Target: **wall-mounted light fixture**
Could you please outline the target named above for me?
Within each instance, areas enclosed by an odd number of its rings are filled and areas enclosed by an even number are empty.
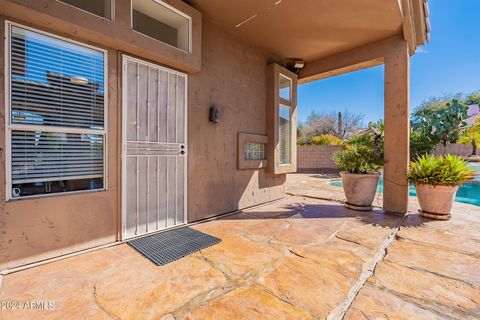
[[[218,107],[214,105],[212,105],[209,109],[209,121],[215,123],[219,123],[220,119],[220,111]]]

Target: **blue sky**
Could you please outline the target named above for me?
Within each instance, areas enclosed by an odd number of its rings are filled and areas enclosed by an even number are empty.
[[[417,53],[411,58],[411,109],[429,97],[452,93],[462,92],[467,93],[480,89],[480,0],[430,0],[431,41],[426,45],[417,49]],[[299,86],[298,91],[298,119],[304,121],[311,111],[324,112],[347,110],[364,114],[366,123],[383,118],[383,66],[376,67]]]

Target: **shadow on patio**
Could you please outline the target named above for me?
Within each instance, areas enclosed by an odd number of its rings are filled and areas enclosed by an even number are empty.
[[[393,215],[385,215],[382,210],[377,209],[369,212],[363,212],[346,209],[342,204],[335,202],[328,202],[324,204],[307,204],[300,202],[286,205],[280,208],[281,210],[272,212],[271,210],[267,212],[260,210],[256,211],[255,209],[248,211],[248,216],[238,215],[229,216],[222,219],[297,219],[340,219],[344,218],[353,219],[366,224],[370,224],[374,226],[378,226],[390,228],[398,227],[401,217]]]

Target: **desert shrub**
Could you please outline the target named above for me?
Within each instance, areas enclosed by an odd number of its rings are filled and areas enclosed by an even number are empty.
[[[312,144],[317,145],[342,145],[344,144],[343,140],[336,136],[331,134],[322,134],[324,135],[314,136],[312,139]]]
[[[348,145],[359,145],[372,146],[372,142],[369,136],[365,134],[361,134],[359,135],[354,135],[348,138],[346,142],[344,142]]]

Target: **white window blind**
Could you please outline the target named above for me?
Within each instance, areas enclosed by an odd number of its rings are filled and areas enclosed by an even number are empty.
[[[13,197],[25,196],[39,194],[104,188],[104,169],[105,116],[104,53],[105,52],[12,25],[10,31],[10,121],[9,130],[11,145],[10,156],[12,193]]]
[[[291,108],[287,106],[280,105],[279,112],[279,144],[280,164],[290,164],[291,160]]]
[[[29,182],[41,182],[72,179],[77,179],[100,178],[103,176],[103,139],[102,135],[96,135],[69,133],[59,133],[24,131],[12,131],[12,182],[15,184]]]

